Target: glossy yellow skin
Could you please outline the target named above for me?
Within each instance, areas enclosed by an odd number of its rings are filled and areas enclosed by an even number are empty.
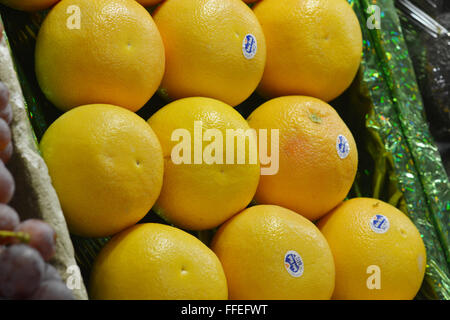
[[[249,126],[256,129],[279,129],[279,170],[277,174],[261,176],[255,199],[259,204],[275,204],[291,209],[313,221],[321,217],[340,203],[347,195],[353,183],[357,171],[358,157],[356,145],[351,132],[343,121],[332,107],[319,99],[302,96],[290,96],[272,99],[259,107],[248,117]],[[339,135],[343,135],[348,139],[349,151],[347,158],[341,159],[336,148],[336,142]]]
[[[426,263],[426,254],[425,247],[420,234],[416,227],[404,213],[389,204],[377,199],[363,198],[354,198],[343,203],[319,221],[318,226],[328,242],[333,253],[336,267],[336,286],[332,299],[358,299],[369,300],[380,299],[387,300],[402,299],[413,299],[420,288],[424,276]],[[373,231],[370,225],[371,218],[377,214],[384,215],[389,221],[389,229],[384,233],[380,234]],[[372,271],[368,272],[368,266],[379,266],[380,284],[380,289],[369,289],[367,285],[368,278],[376,273]]]
[[[165,60],[163,43],[153,20],[147,10],[133,0],[63,0],[55,6],[46,18],[41,27],[37,38],[35,58],[36,64],[36,75],[40,86],[45,95],[55,106],[64,111],[82,105],[96,103],[103,103],[121,106],[135,112],[146,103],[159,87],[164,71]],[[70,6],[78,6],[80,15],[74,11],[70,14],[66,13]],[[76,21],[80,22],[78,30]]]
[[[229,293],[230,299],[285,300],[330,299],[334,286],[335,274],[333,258],[329,247],[325,239],[314,224],[305,218],[290,210],[278,206],[266,205],[260,205],[251,207],[243,211],[222,225],[213,240],[211,247],[222,263],[228,282]],[[291,276],[286,269],[284,261],[286,253],[292,249],[300,255],[304,265],[304,270],[302,275],[298,277]]]
[[[357,17],[346,0],[262,0],[255,5],[253,9],[263,29],[266,38],[267,50],[267,61],[263,77],[258,90],[264,95],[271,98],[280,96],[293,95],[304,95],[317,97],[325,101],[329,101],[339,96],[343,91],[349,87],[356,74],[359,67],[362,53],[362,33]]]
[[[223,269],[217,257],[208,247],[195,237],[179,229],[165,225],[152,223],[139,224],[124,231],[114,237],[102,250],[96,259],[91,273],[90,294],[91,299],[118,300],[203,300],[208,299],[219,300],[228,299],[227,284]]]
[[[163,39],[166,55],[166,71],[161,86],[162,93],[172,99],[199,96],[214,98],[234,106],[242,102],[252,94],[261,79],[265,64],[266,54],[265,39],[260,25],[251,9],[240,0],[170,0],[162,3],[152,15]],[[256,38],[257,44],[256,54],[252,59],[248,59],[244,56],[242,48],[244,39],[247,34],[251,34]]]
[[[98,237],[112,235],[134,224],[144,217],[154,204],[161,190],[163,175],[163,159],[161,146],[151,127],[140,117],[124,108],[108,105],[88,105],[76,108],[66,113],[54,122],[45,133],[40,144],[42,155],[48,167],[53,185],[57,193],[70,231],[75,234],[86,237]]]
[[[216,227],[238,212],[245,208],[251,201],[254,195],[258,184],[260,172],[259,160],[252,165],[248,158],[250,152],[246,152],[245,164],[226,164],[226,129],[249,129],[248,123],[234,108],[222,102],[209,98],[186,98],[178,100],[167,105],[154,114],[148,121],[161,143],[163,150],[165,162],[165,169],[163,188],[156,204],[155,209],[163,218],[181,228],[195,230],[204,230]],[[214,163],[209,164],[202,160],[202,164],[194,164],[194,121],[203,121],[203,130],[210,129],[216,129],[220,131],[223,137],[223,164]],[[174,164],[171,154],[173,149],[180,142],[170,140],[175,129],[187,129],[191,137],[191,164]],[[210,142],[206,141],[203,144],[203,153]],[[236,158],[237,143],[235,143],[234,154]],[[245,141],[249,142],[253,138],[246,137]]]

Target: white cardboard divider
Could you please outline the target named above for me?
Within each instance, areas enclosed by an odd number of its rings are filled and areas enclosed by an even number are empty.
[[[13,112],[13,120],[11,124],[12,139],[14,146],[14,153],[7,166],[13,175],[16,183],[16,191],[10,206],[15,208],[22,219],[36,218],[44,220],[52,226],[57,233],[55,257],[50,262],[59,272],[64,281],[70,285],[76,299],[84,300],[89,299],[81,276],[74,271],[79,270],[74,257],[74,249],[69,234],[64,216],[56,192],[51,183],[51,179],[48,173],[48,169],[40,153],[34,137],[34,133],[26,111],[24,99],[9,47],[5,40],[5,33],[0,44],[0,80],[10,89],[10,102]]]

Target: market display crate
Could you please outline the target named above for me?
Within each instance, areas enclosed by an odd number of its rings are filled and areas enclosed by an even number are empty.
[[[415,299],[450,299],[450,257],[448,231],[450,208],[450,185],[437,148],[424,115],[423,103],[396,9],[392,0],[348,0],[358,17],[364,38],[362,62],[358,74],[350,88],[342,95],[331,103],[351,129],[358,147],[359,165],[356,179],[348,197],[371,197],[383,200],[395,206],[408,215],[420,231],[427,250],[427,265],[425,278],[421,290]],[[36,35],[47,12],[25,13],[0,6],[0,15],[5,28],[3,40],[0,45],[0,80],[7,84],[11,92],[11,103],[14,115],[12,133],[15,149],[9,167],[16,181],[17,189],[12,205],[21,214],[21,218],[38,217],[50,223],[58,233],[56,254],[51,262],[58,269],[65,281],[72,275],[70,267],[77,266],[81,268],[84,282],[73,292],[78,299],[87,299],[87,286],[93,259],[108,239],[85,239],[69,234],[61,207],[44,162],[39,151],[38,144],[48,126],[62,113],[49,102],[39,88],[34,71],[34,50]],[[146,119],[166,103],[157,93],[137,114]],[[235,108],[245,117],[266,100],[256,94]],[[366,27],[373,14],[368,8],[376,4],[381,10],[381,28]],[[193,233],[206,243],[210,240],[213,231]],[[151,211],[143,221],[154,221],[165,223]]]

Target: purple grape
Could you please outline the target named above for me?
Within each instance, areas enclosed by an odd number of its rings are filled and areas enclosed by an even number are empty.
[[[33,300],[75,300],[73,295],[71,291],[62,281],[58,280],[50,280],[48,281],[42,282],[40,286],[29,299]]]
[[[39,288],[44,271],[45,263],[37,250],[34,249],[24,244],[16,244],[5,248],[0,254],[0,295],[8,299],[25,299],[29,297]]]
[[[9,203],[14,193],[15,187],[15,185],[13,177],[6,167],[3,162],[0,162],[0,203]]]
[[[12,156],[13,152],[13,145],[11,141],[6,148],[2,151],[0,153],[0,160],[2,160],[5,164],[9,161]]]
[[[43,277],[41,280],[41,285],[34,293],[29,299],[36,300],[73,300],[74,298],[71,292],[63,282],[57,270],[50,264],[46,264],[46,265]]]
[[[14,231],[17,226],[19,225],[20,219],[16,211],[10,207],[4,204],[0,204],[0,231]],[[18,243],[17,239],[13,237],[0,236],[0,246],[2,245],[9,244]]]
[[[51,264],[47,263],[46,264],[46,265],[43,277],[41,280],[41,282],[52,281],[62,281],[61,277],[59,273]]]
[[[44,260],[47,261],[52,258],[55,252],[55,243],[56,235],[52,227],[48,224],[43,221],[35,219],[26,220],[19,224],[15,231],[23,232],[29,234],[30,238],[28,245],[34,248],[39,251]]]
[[[9,101],[9,97],[10,97],[8,88],[6,86],[4,83],[0,82],[0,110],[3,110],[8,105]],[[1,40],[1,36],[0,38]]]
[[[6,230],[10,231],[15,230],[15,228],[19,225],[20,221],[19,215],[17,213],[14,209],[9,206],[4,204],[0,204],[0,231],[2,230]]]
[[[11,141],[11,132],[8,123],[2,118],[0,118],[0,150],[4,150]]]
[[[0,118],[4,119],[8,124],[8,125],[11,124],[13,116],[12,108],[10,104],[8,104],[4,109],[0,110]]]

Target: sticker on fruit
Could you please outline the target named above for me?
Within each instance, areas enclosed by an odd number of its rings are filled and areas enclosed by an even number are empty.
[[[450,300],[450,244],[448,235],[450,210],[450,119],[448,109],[450,98],[450,4],[441,0],[0,0],[0,308],[17,308],[18,300],[54,300],[81,301],[73,311],[102,302],[128,311],[140,306],[146,314],[160,312],[169,319],[245,316],[278,318],[296,316],[310,306],[325,312],[330,304],[349,313],[345,300],[377,300],[372,307],[382,309],[387,300],[413,300],[406,310],[411,311],[421,301]],[[132,308],[123,308],[124,300],[131,300]]]

